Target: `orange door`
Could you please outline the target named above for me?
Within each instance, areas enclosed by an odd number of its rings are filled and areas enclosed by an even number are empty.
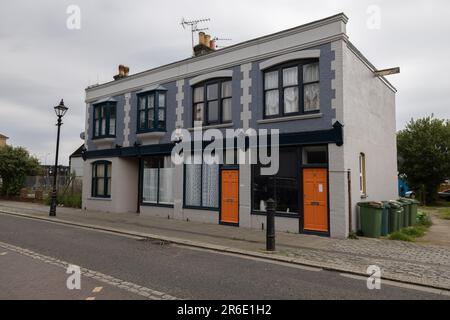
[[[221,222],[237,224],[239,221],[239,170],[222,170],[221,191]]]
[[[304,229],[306,230],[328,232],[328,208],[327,193],[328,195],[327,186],[327,169],[319,168],[305,168],[303,171],[303,181],[304,203]]]

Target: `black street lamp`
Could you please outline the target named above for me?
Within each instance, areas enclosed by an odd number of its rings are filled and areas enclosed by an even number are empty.
[[[57,183],[58,161],[59,148],[60,134],[60,128],[62,124],[62,118],[69,108],[64,105],[64,100],[61,100],[60,104],[54,107],[55,112],[57,116],[57,138],[56,151],[53,180],[53,192],[52,190],[50,209],[49,216],[56,217],[57,195]]]

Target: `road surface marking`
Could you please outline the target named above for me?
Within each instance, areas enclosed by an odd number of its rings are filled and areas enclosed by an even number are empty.
[[[82,276],[90,278],[106,284],[146,298],[152,300],[173,300],[180,299],[165,293],[145,287],[110,276],[96,271],[81,267],[80,266]],[[30,250],[26,249],[2,242],[0,242],[0,248],[18,253],[19,254],[56,266],[60,267],[66,270],[70,263],[51,257],[39,254]]]
[[[1,254],[0,252],[0,256],[4,256],[7,255],[8,252],[2,252]]]
[[[385,280],[381,278],[382,282],[382,285],[394,286],[407,289],[413,290],[430,293],[440,295],[450,296],[450,291],[445,290],[443,289],[431,288],[418,285],[411,284],[393,281],[389,280]],[[367,277],[357,275],[342,273],[340,273],[340,276],[357,280],[366,281]]]
[[[94,300],[97,298],[93,297],[88,297],[84,300]]]
[[[92,293],[98,293],[102,291],[103,287],[95,287],[92,291]]]

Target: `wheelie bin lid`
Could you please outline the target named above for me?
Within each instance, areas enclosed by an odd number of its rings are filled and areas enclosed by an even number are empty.
[[[371,202],[360,202],[356,204],[361,207],[380,208],[378,209],[384,208],[384,206],[383,202],[373,201],[369,201]]]
[[[406,198],[399,198],[397,201],[404,203],[409,204],[413,203],[412,199]]]
[[[404,203],[394,200],[390,200],[389,203],[391,208],[400,208],[404,206]]]

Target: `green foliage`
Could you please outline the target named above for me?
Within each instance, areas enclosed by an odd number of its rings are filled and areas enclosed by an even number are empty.
[[[64,195],[58,195],[58,204],[63,206],[66,207],[77,208],[81,208],[82,206],[82,197],[80,193],[77,193],[72,195],[68,194]],[[49,206],[51,203],[51,196],[50,194],[44,199],[43,203]]]
[[[356,233],[353,231],[351,231],[348,236],[349,239],[353,239],[355,240],[359,239],[357,233]]]
[[[423,188],[425,195],[425,199],[427,203],[432,203],[436,200],[438,187],[444,178],[450,177],[450,120],[443,120],[434,118],[432,114],[432,116],[416,120],[412,119],[406,126],[404,130],[399,131],[397,138],[399,161],[399,171],[407,175],[408,184],[414,188]]]
[[[0,147],[0,176],[2,180],[1,194],[6,196],[18,194],[24,183],[27,175],[36,175],[40,174],[41,170],[39,162],[35,157],[31,156],[25,148],[6,145],[7,146]]]
[[[417,225],[427,227],[431,227],[432,223],[431,217],[426,213],[424,212],[419,211],[417,215]]]
[[[411,237],[415,238],[418,237],[422,237],[426,232],[427,228],[423,226],[416,226],[412,227],[408,227],[401,230],[400,231],[404,234]]]
[[[440,208],[439,213],[439,217],[442,219],[450,220],[450,208]]]
[[[60,203],[64,206],[66,207],[77,208],[81,208],[82,204],[80,203],[82,202],[81,198],[81,194],[75,194],[73,195],[66,195],[58,202]]]
[[[412,242],[414,241],[414,238],[401,232],[402,231],[397,231],[390,234],[388,238],[391,240],[405,241]]]

